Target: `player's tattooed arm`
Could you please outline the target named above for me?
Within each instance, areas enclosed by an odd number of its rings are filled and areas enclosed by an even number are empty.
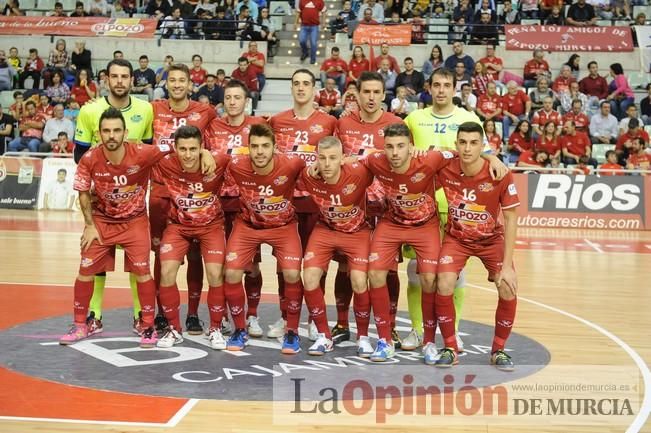
[[[504,241],[505,243],[502,269],[496,276],[495,281],[498,291],[506,290],[506,293],[512,296],[517,296],[518,286],[516,273],[513,267],[513,253],[515,244],[517,228],[517,217],[515,208],[503,209],[505,233],[504,234]]]
[[[201,149],[201,170],[203,174],[213,174],[216,170],[217,166],[214,158],[210,151],[206,149]]]
[[[81,238],[81,247],[82,251],[85,251],[89,248],[93,241],[98,241],[101,245],[101,240],[92,218],[92,199],[90,191],[80,191],[79,194],[80,207],[84,218],[85,226]]]
[[[485,154],[485,153],[480,156],[489,161],[491,170],[490,168],[491,177],[495,180],[500,180],[504,178],[509,171],[508,167],[496,156],[492,154]]]

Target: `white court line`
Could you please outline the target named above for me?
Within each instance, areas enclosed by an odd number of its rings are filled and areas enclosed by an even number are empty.
[[[76,424],[112,425],[142,427],[173,427],[175,426],[168,423],[153,423],[137,422],[115,421],[87,420],[68,419],[48,418],[15,417],[9,416],[0,416],[0,420],[17,421],[40,422]]]
[[[592,248],[597,252],[602,253],[604,253],[604,251],[596,244],[587,239],[583,239],[586,244]]]
[[[165,427],[176,427],[179,422],[189,413],[200,400],[194,398],[189,400],[166,424]]]
[[[645,392],[644,398],[639,412],[633,422],[626,431],[626,433],[638,433],[644,425],[651,413],[651,372],[645,362],[637,352],[621,339],[606,329],[588,320],[555,307],[550,306],[537,301],[518,296],[518,299],[549,310],[573,319],[593,329],[609,338],[623,349],[633,360],[642,374],[644,382]],[[488,292],[497,293],[497,290],[484,287],[473,284],[467,283],[467,286],[479,289]]]

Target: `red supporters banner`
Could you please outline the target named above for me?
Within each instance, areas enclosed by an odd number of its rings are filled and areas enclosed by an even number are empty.
[[[592,176],[557,174],[527,174],[513,173],[521,202],[517,210],[519,226],[546,228],[601,229],[628,231],[635,230],[651,230],[651,176]]]
[[[360,45],[366,44],[373,45],[380,45],[385,42],[391,46],[407,46],[411,44],[412,30],[411,25],[405,24],[385,26],[386,25],[374,25],[360,24],[354,32],[353,39],[353,45]]]
[[[633,51],[633,46],[631,28],[627,26],[602,26],[580,27],[536,25],[505,25],[506,50],[525,50],[529,51],[538,48],[548,51],[566,51],[570,52],[583,51],[622,52]]]
[[[61,36],[110,37],[125,37],[150,39],[154,37],[157,21],[153,19],[121,18],[87,17],[10,17],[0,16],[0,35],[57,35]]]

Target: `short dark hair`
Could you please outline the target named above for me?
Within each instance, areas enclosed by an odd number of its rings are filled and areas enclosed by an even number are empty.
[[[335,46],[331,48],[331,53],[338,52],[340,52],[340,49],[336,46]]]
[[[30,48],[29,51],[30,55],[32,53],[34,53],[38,55],[38,50],[35,48]]]
[[[313,87],[316,83],[316,79],[314,74],[308,69],[304,68],[300,68],[300,69],[295,70],[291,77],[293,83],[293,79],[297,74],[302,73],[304,73],[310,76],[311,78],[311,80]]]
[[[455,73],[451,70],[447,68],[440,68],[436,70],[430,75],[429,82],[432,86],[435,75],[436,76],[438,76],[450,79],[452,80],[453,87],[456,87],[456,78]]]
[[[383,93],[386,89],[385,86],[386,84],[381,74],[377,72],[371,71],[363,71],[357,80],[357,86],[359,90],[364,82],[374,81],[378,81],[382,83],[382,87]]]
[[[624,73],[622,65],[619,63],[614,63],[610,65],[610,69],[614,72],[615,75],[620,75]]]
[[[59,137],[66,136],[64,137],[68,138],[68,136],[67,132],[63,131],[60,131],[57,135],[57,137]]]
[[[206,80],[207,78],[211,78],[216,79],[217,78],[215,74],[207,74],[206,76]]]
[[[168,70],[168,74],[173,71],[180,71],[184,73],[188,78],[189,80],[190,76],[190,72],[188,66],[182,63],[176,63],[169,66]]]
[[[461,85],[461,89],[463,89],[465,87],[472,87],[470,83],[466,82],[465,82]]]
[[[106,68],[107,74],[110,74],[110,70],[112,66],[125,67],[129,69],[129,75],[133,77],[133,69],[132,65],[128,60],[124,59],[113,59],[108,63]]]
[[[147,55],[144,54],[140,56],[139,59],[140,60],[149,60]]]
[[[82,7],[82,8],[84,7],[84,3],[81,1],[77,1],[75,4],[75,8]]]
[[[243,57],[239,57],[237,61],[238,64],[242,62],[246,62],[248,65],[248,61],[249,62],[247,57],[241,56]]]
[[[36,103],[32,100],[31,99],[25,102],[25,107],[29,106],[30,105],[34,105],[32,106],[36,107]]]
[[[225,74],[225,70],[220,68],[220,70],[219,68],[216,72],[217,75],[222,74],[226,75]]]
[[[249,7],[244,5],[242,7],[241,5],[240,12],[241,13],[243,13],[241,12],[245,10],[248,11],[249,9]]]
[[[196,138],[201,146],[202,141],[202,133],[200,129],[195,126],[191,125],[180,126],[175,132],[174,135],[174,139],[175,145],[178,144],[179,139],[189,139]]]
[[[101,130],[101,125],[103,120],[113,119],[117,119],[121,120],[124,129],[126,129],[126,125],[124,117],[121,111],[120,110],[113,107],[110,107],[102,113],[99,120],[98,124]]]
[[[587,65],[588,70],[591,66],[592,65],[594,64],[598,66],[597,62],[595,61],[590,61]]]
[[[408,127],[403,123],[395,123],[388,125],[383,129],[384,133],[384,137],[407,137],[411,142],[412,138],[411,133]]]
[[[122,54],[124,53],[120,50],[116,50],[113,52],[113,56],[114,58],[116,54]]]
[[[616,152],[613,150],[607,150],[605,154],[605,158],[608,159],[610,155],[616,155]]]
[[[263,137],[270,138],[273,144],[275,145],[275,138],[273,129],[269,125],[265,123],[261,123],[259,124],[255,124],[251,126],[249,134],[249,145],[251,136],[259,137]]]
[[[482,137],[484,136],[484,131],[482,126],[480,123],[472,121],[467,121],[458,126],[457,133],[457,137],[461,132],[470,133],[479,133],[481,138]]]
[[[193,61],[195,58],[199,58],[199,60],[203,61],[202,56],[198,54],[195,54],[193,55],[191,60]]]
[[[413,62],[413,58],[411,57],[406,57],[404,60],[404,62],[410,61]]]
[[[227,89],[234,88],[238,88],[242,90],[247,97],[248,97],[249,93],[247,86],[242,82],[238,80],[234,79],[231,79],[224,87],[224,91]]]
[[[57,2],[54,4],[54,8],[61,7],[59,8],[63,8],[63,4],[61,2]]]
[[[13,97],[14,99],[20,96],[24,96],[23,92],[21,91],[16,91],[13,93]]]
[[[599,105],[599,106],[601,109],[604,105],[608,105],[610,108],[610,102],[606,100],[602,100]]]
[[[61,168],[57,170],[57,174],[62,173],[66,174],[67,176],[67,170],[65,168]]]

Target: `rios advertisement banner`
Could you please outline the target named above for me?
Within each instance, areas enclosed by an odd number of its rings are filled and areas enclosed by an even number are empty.
[[[33,209],[36,207],[42,168],[42,160],[38,158],[26,158],[2,157],[0,160],[0,208],[17,209]]]
[[[513,174],[522,204],[517,208],[519,226],[547,228],[605,229],[614,230],[651,230],[651,178],[642,176],[607,176],[601,177],[593,176],[557,174]]]

